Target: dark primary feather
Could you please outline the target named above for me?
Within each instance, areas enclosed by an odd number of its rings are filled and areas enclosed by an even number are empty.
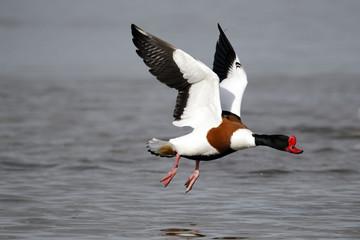
[[[134,45],[138,48],[137,53],[143,60],[146,65],[150,68],[150,73],[154,75],[161,82],[165,84],[171,88],[175,88],[179,91],[177,97],[176,104],[173,115],[176,120],[180,120],[185,108],[187,104],[187,100],[189,95],[189,90],[191,85],[187,82],[173,58],[173,53],[176,49],[175,47],[168,43],[148,33],[136,26],[137,25],[132,24],[131,26],[133,38]]]
[[[236,55],[234,50],[219,24],[218,23],[218,28],[220,32],[219,40],[218,41],[216,45],[216,50],[214,58],[213,67],[213,71],[219,76],[220,80],[220,82],[226,78],[228,73],[232,66],[236,58]]]

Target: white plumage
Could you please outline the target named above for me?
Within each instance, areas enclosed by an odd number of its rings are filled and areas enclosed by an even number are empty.
[[[221,81],[220,86],[221,107],[223,111],[227,111],[237,115],[237,116],[241,117],[241,105],[244,91],[245,91],[248,82],[246,73],[240,63],[239,57],[238,59],[237,55],[235,60],[231,66],[228,73],[227,78]]]
[[[221,111],[219,91],[219,78],[213,71],[200,61],[196,60],[188,54],[179,49],[174,51],[173,56],[174,61],[179,68],[184,77],[191,86],[189,90],[189,95],[186,106],[180,120],[176,120],[172,123],[177,127],[189,126],[195,129],[200,128],[209,128],[218,126],[221,122]]]

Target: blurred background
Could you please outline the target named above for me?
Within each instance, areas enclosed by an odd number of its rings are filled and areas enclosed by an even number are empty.
[[[185,239],[199,238],[210,239],[359,239],[360,193],[360,2],[356,0],[336,1],[230,0],[226,1],[204,0],[193,1],[141,0],[126,1],[94,0],[1,0],[0,6],[0,239]],[[221,24],[247,72],[249,84],[244,95],[242,110],[242,120],[254,133],[296,135],[298,142],[297,147],[305,152],[297,156],[263,147],[241,151],[215,161],[201,163],[200,176],[191,192],[187,194],[183,185],[193,170],[194,162],[182,158],[177,175],[165,190],[159,181],[172,168],[173,160],[150,155],[146,150],[146,142],[153,137],[167,139],[189,132],[171,125],[176,92],[159,83],[151,74],[135,52],[130,29],[132,23],[185,51],[211,67],[219,34],[216,23]]]
[[[293,74],[305,76],[316,74],[359,74],[359,15],[359,3],[355,1],[304,1],[298,2],[278,1],[229,1],[223,4],[216,1],[176,2],[160,1],[102,1],[82,0],[70,1],[17,0],[13,1],[1,1],[0,17],[0,52],[1,56],[0,69],[2,75],[41,76],[113,76],[126,78],[144,77],[146,72],[134,52],[134,47],[130,39],[130,24],[134,23],[148,31],[163,38],[191,54],[196,58],[211,66],[218,33],[216,25],[218,21],[222,25],[244,64],[249,75],[260,74]]]

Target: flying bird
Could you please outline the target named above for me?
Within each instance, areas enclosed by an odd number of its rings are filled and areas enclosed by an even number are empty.
[[[188,126],[192,128],[191,133],[165,141],[155,138],[151,139],[147,145],[148,151],[155,155],[163,157],[175,157],[175,162],[173,167],[167,175],[161,180],[166,188],[177,172],[180,157],[196,160],[196,168],[185,184],[187,193],[191,190],[199,175],[199,167],[200,161],[214,160],[237,151],[258,146],[266,146],[298,155],[304,151],[295,148],[296,140],[295,136],[255,134],[241,122],[241,105],[243,94],[248,83],[247,76],[241,63],[233,48],[219,24],[220,35],[216,45],[216,50],[212,70],[200,61],[195,59],[185,52],[132,24],[131,28],[133,37],[133,42],[137,49],[136,52],[150,69],[150,73],[156,77],[160,82],[178,91],[175,108],[173,114],[174,119],[173,124],[178,127]]]

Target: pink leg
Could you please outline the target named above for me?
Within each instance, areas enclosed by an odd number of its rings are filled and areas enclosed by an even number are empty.
[[[200,162],[198,159],[196,162],[196,166],[195,170],[189,178],[185,184],[186,188],[187,186],[186,192],[189,192],[192,188],[196,180],[198,179],[199,175],[199,166]]]
[[[180,154],[176,154],[176,158],[175,161],[174,166],[170,171],[160,182],[163,182],[164,183],[164,187],[168,187],[167,186],[175,175],[176,175],[178,166],[178,162],[179,162],[181,156]]]

